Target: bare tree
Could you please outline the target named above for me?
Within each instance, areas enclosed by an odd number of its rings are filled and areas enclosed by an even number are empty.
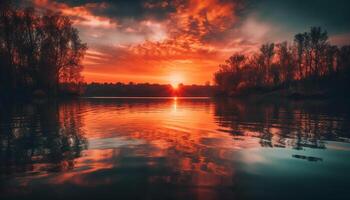
[[[300,79],[304,76],[302,68],[303,60],[303,55],[305,51],[305,35],[300,33],[295,35],[294,40],[297,50],[297,60],[298,64],[299,78]]]
[[[282,81],[283,80],[288,83],[292,81],[294,77],[293,59],[291,50],[289,48],[287,42],[283,42],[279,44],[277,44],[277,50],[276,50],[278,57],[278,62],[282,77]]]
[[[39,89],[46,91],[47,94],[57,95],[61,82],[77,83],[82,81],[82,77],[80,73],[82,69],[81,62],[87,47],[80,39],[77,29],[74,28],[69,18],[59,13],[55,13],[50,11],[43,15],[39,14],[32,8],[22,9],[18,9],[6,2],[0,6],[0,44],[1,74],[0,84],[3,91],[19,93],[30,93],[34,90]]]
[[[313,71],[313,75],[318,76],[320,71],[319,72],[321,58],[320,57],[323,53],[326,48],[328,39],[327,31],[321,31],[323,30],[319,27],[312,27],[309,34],[311,43],[311,50],[313,54],[313,61],[314,65],[312,71]]]
[[[265,83],[268,84],[269,84],[270,80],[269,73],[270,75],[270,70],[272,59],[275,53],[274,48],[275,47],[274,43],[266,43],[261,46],[260,50],[263,61],[263,66],[265,74]]]

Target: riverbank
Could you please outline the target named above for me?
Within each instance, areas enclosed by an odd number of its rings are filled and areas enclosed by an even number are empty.
[[[246,88],[234,91],[229,95],[224,95],[222,96],[233,98],[247,99],[266,100],[277,100],[281,99],[296,100],[346,100],[350,99],[349,89],[349,83],[346,81],[336,81],[332,80],[326,81],[317,81],[307,80],[305,81],[299,81],[277,86],[273,86],[269,87],[268,86],[262,87]]]

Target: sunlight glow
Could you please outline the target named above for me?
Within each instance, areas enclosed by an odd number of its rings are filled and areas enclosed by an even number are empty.
[[[171,83],[172,88],[175,90],[177,90],[179,86],[179,84],[177,83]]]
[[[170,76],[169,79],[171,85],[174,90],[177,90],[179,88],[179,84],[181,84],[183,80],[182,76],[178,74],[174,74]]]

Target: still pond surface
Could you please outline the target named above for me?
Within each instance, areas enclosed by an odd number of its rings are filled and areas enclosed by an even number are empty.
[[[281,103],[247,102],[228,100],[214,100],[206,98],[87,98],[78,100],[55,103],[24,103],[12,105],[0,104],[0,199],[202,199],[348,199],[350,192],[350,106],[336,103],[318,102],[285,102]]]

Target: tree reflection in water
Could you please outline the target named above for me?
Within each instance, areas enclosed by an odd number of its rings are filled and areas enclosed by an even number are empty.
[[[82,130],[82,122],[79,113],[80,109],[79,104],[72,104],[45,103],[41,104],[28,104],[2,105],[1,109],[0,146],[1,149],[0,158],[1,175],[6,175],[20,172],[33,173],[39,173],[61,171],[69,170],[74,168],[74,159],[80,156],[83,149],[87,148],[87,143]]]
[[[349,142],[349,132],[350,126],[348,112],[349,114],[349,107],[336,105],[329,106],[330,102],[273,102],[247,102],[235,100],[223,100],[216,103],[215,114],[217,118],[217,122],[223,127],[222,131],[230,132],[235,136],[250,136],[259,138],[261,147],[277,147],[281,148],[290,147],[294,149],[300,150],[306,147],[311,148],[322,149],[326,148],[324,140]]]

